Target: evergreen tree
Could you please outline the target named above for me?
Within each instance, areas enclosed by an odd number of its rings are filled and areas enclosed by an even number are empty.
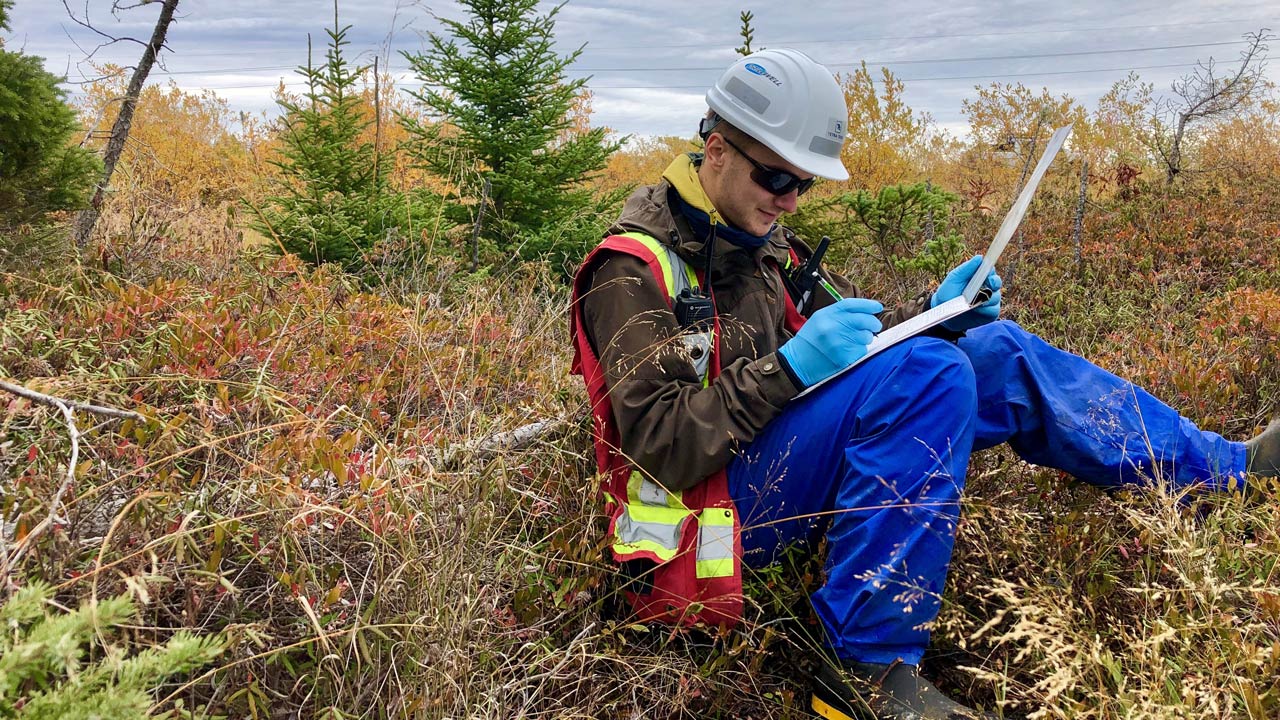
[[[447,217],[462,225],[482,220],[482,236],[491,247],[506,256],[518,251],[525,259],[554,251],[580,252],[581,246],[596,239],[597,227],[583,237],[582,226],[595,226],[599,203],[585,181],[602,169],[619,143],[607,141],[604,128],[571,133],[570,111],[586,79],[566,80],[565,69],[580,55],[582,48],[562,58],[553,51],[555,18],[561,5],[542,16],[536,14],[537,0],[459,0],[469,13],[466,21],[443,20],[450,36],[429,34],[425,54],[404,54],[424,88],[414,96],[437,122],[422,123],[406,118],[405,123],[418,140],[418,155],[425,169],[455,185]]]
[[[427,214],[421,208],[425,195],[419,194],[406,198],[390,190],[387,176],[392,163],[388,153],[361,137],[372,122],[363,111],[363,101],[356,87],[367,67],[352,67],[343,52],[349,27],[338,27],[336,7],[334,29],[326,31],[329,37],[325,63],[317,68],[311,61],[297,71],[307,80],[308,89],[298,103],[283,98],[277,102],[284,109],[281,157],[274,162],[284,177],[279,193],[253,209],[253,227],[276,241],[285,249],[312,263],[337,262],[353,269],[364,265],[365,253],[390,234],[408,226],[409,218]]]
[[[87,201],[99,164],[91,152],[70,144],[72,137],[79,127],[74,111],[65,103],[59,78],[45,71],[41,58],[5,51],[0,41],[0,235],[10,235],[16,227],[41,222],[48,213],[82,207]],[[0,30],[7,30],[11,0],[0,0]]]

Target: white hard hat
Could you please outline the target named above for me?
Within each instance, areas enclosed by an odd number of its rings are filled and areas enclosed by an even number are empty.
[[[844,94],[829,70],[800,51],[788,49],[767,49],[742,58],[729,67],[706,94],[706,102],[714,113],[775,152],[794,166],[814,175],[834,180],[847,180],[850,176],[839,158],[847,130],[848,114]],[[703,123],[704,137],[714,123]]]

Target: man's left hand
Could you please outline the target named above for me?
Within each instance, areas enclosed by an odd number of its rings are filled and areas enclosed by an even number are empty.
[[[1002,281],[993,268],[988,275],[983,285],[991,291],[990,298],[984,303],[963,314],[942,323],[943,327],[954,332],[963,332],[983,325],[998,319],[1001,307],[1001,293]],[[982,262],[982,256],[978,255],[963,263],[948,274],[933,295],[930,307],[935,307],[952,299],[959,297]]]

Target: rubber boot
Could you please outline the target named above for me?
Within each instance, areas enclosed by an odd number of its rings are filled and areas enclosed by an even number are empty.
[[[839,668],[824,662],[817,673],[811,707],[819,717],[834,720],[993,720],[998,716],[969,708],[950,699],[919,674],[917,666],[898,663],[890,665],[862,663],[843,663]]]
[[[1245,443],[1248,450],[1248,471],[1253,474],[1264,477],[1275,477],[1280,476],[1280,418],[1276,418],[1258,435]]]

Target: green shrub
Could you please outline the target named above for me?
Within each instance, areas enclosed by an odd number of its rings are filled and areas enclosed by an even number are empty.
[[[812,242],[825,235],[834,240],[828,263],[837,266],[852,262],[865,272],[878,273],[891,280],[899,291],[913,293],[929,282],[936,282],[963,259],[966,250],[963,236],[953,228],[953,207],[959,196],[923,182],[886,186],[874,193],[864,190],[843,193],[814,203],[793,217],[791,225]]]
[[[174,675],[186,673],[207,664],[224,650],[221,638],[201,637],[185,631],[176,632],[165,645],[152,647],[127,657],[127,649],[106,639],[111,631],[132,621],[136,612],[130,599],[122,596],[95,603],[85,603],[75,612],[50,613],[52,590],[47,584],[35,582],[17,591],[0,610],[4,631],[0,638],[0,717],[29,719],[108,718],[145,718],[152,703],[150,691],[163,680]]]
[[[337,262],[352,270],[368,265],[367,253],[378,243],[409,230],[411,218],[433,217],[431,196],[423,190],[402,195],[391,188],[387,177],[394,163],[390,154],[361,138],[371,121],[365,117],[362,98],[354,88],[367,68],[350,66],[343,53],[348,27],[327,30],[330,40],[324,65],[317,67],[310,63],[299,70],[309,85],[300,102],[281,99],[279,104],[284,111],[281,158],[273,162],[284,176],[276,194],[265,199],[261,206],[251,206],[253,228],[275,241],[276,246],[314,264]]]

